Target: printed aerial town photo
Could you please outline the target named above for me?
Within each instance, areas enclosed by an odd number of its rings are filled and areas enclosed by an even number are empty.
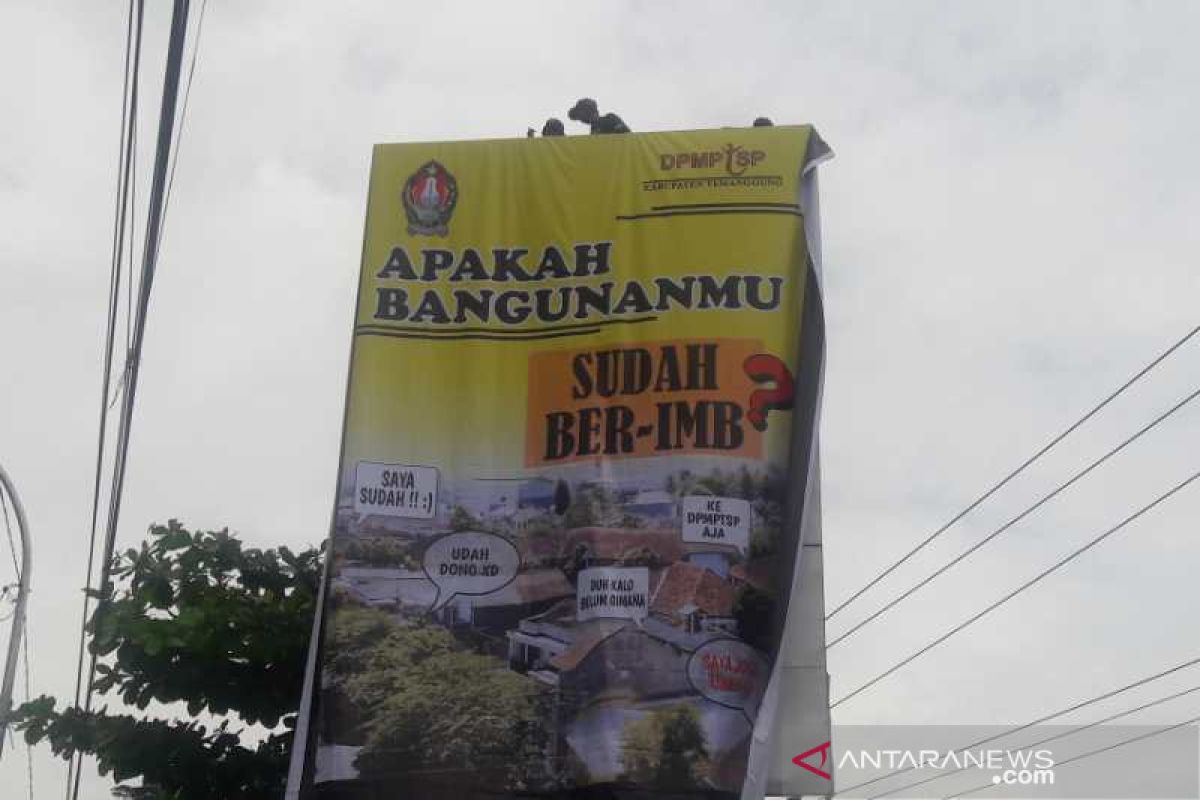
[[[694,457],[666,472],[650,458],[613,476],[613,466],[578,465],[535,477],[448,480],[444,474],[424,519],[355,511],[353,476],[340,497],[324,641],[316,781],[329,784],[427,781],[432,796],[461,780],[536,792],[571,786],[627,783],[668,789],[734,793],[743,782],[753,721],[770,669],[777,610],[782,481],[758,462]],[[416,497],[411,478],[400,475],[398,492]]]

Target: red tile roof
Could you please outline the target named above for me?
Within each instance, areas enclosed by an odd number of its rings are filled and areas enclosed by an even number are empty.
[[[683,610],[697,610],[711,616],[731,616],[734,600],[734,592],[731,586],[719,576],[706,568],[685,562],[676,562],[665,570],[653,595],[651,606],[652,611],[668,615],[678,614]]]
[[[560,552],[564,555],[570,555],[578,545],[586,546],[594,559],[617,560],[629,557],[635,557],[639,552],[647,550],[667,562],[681,560],[686,553],[678,531],[673,529],[652,529],[585,527],[570,530],[565,534]]]
[[[592,650],[608,638],[629,624],[624,620],[596,620],[581,626],[579,634],[571,646],[558,655],[551,658],[549,663],[561,671],[568,671],[577,667]]]
[[[761,559],[733,566],[730,571],[730,576],[735,579],[749,584],[758,589],[765,591],[772,591],[774,583],[774,568],[770,561]]]

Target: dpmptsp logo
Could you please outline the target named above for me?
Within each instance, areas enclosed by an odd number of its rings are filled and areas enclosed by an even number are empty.
[[[659,154],[659,166],[661,170],[666,171],[693,169],[723,169],[730,176],[740,176],[750,168],[755,167],[766,160],[768,154],[763,150],[746,148],[730,142],[717,150],[670,152]]]

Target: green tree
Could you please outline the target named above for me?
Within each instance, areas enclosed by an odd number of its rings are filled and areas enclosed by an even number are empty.
[[[694,493],[697,488],[697,476],[688,469],[684,469],[677,473],[668,474],[664,486],[666,490],[677,502],[683,498]]]
[[[563,528],[568,529],[593,526],[598,522],[596,510],[593,505],[593,496],[591,492],[584,489],[576,491],[563,517]]]
[[[737,593],[732,612],[737,624],[738,637],[747,644],[763,652],[771,652],[774,640],[776,600],[774,596],[747,583]]]
[[[707,745],[699,713],[692,705],[678,704],[649,712],[646,716],[626,724],[621,735],[621,759],[625,780],[665,789],[685,789],[699,786],[707,771],[708,763]]]
[[[540,683],[508,670],[504,660],[469,650],[442,627],[418,622],[401,622],[378,610],[342,605],[333,618],[331,643],[324,673],[333,703],[343,720],[355,720],[359,729],[355,738],[363,745],[356,762],[364,780],[386,782],[390,775],[403,775],[407,770],[493,772],[511,787],[527,787],[547,780],[535,767],[543,762],[547,736],[541,725],[542,704],[550,700]]]
[[[567,529],[595,526],[612,526],[619,525],[623,516],[619,499],[616,493],[604,486],[596,484],[585,484],[578,487],[574,493],[572,501],[563,518],[563,527]]]
[[[564,480],[559,479],[556,484],[554,495],[554,513],[560,516],[565,514],[571,503],[571,494],[569,486]]]
[[[738,497],[749,500],[753,500],[759,492],[754,478],[746,466],[742,466],[738,475]]]
[[[188,715],[210,714],[221,720],[213,728],[192,720],[56,707],[55,699],[44,695],[14,710],[11,720],[31,745],[46,740],[56,755],[67,759],[80,752],[96,757],[101,774],[110,774],[118,784],[140,776],[144,787],[117,787],[118,796],[165,800],[233,800],[278,796],[282,793],[320,573],[319,551],[247,548],[228,530],[190,532],[175,520],[151,527],[148,541],[113,558],[112,583],[97,593],[98,604],[87,625],[89,648],[99,659],[94,691],[144,711],[152,703],[185,703]],[[263,726],[254,734],[254,745],[245,739],[246,724]]]
[[[382,538],[359,538],[348,541],[341,549],[342,554],[349,561],[364,563],[376,567],[392,567],[408,569],[419,569],[421,562],[411,551],[409,545],[403,542]]]
[[[482,523],[461,505],[455,505],[451,511],[450,524],[451,531],[457,531],[479,530]]]

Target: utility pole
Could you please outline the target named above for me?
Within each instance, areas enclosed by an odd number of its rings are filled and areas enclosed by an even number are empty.
[[[8,649],[0,691],[0,720],[4,720],[0,730],[0,756],[2,756],[7,733],[7,718],[12,706],[12,695],[17,670],[18,658],[25,627],[26,607],[30,587],[31,545],[28,526],[23,507],[12,482],[5,470],[0,465],[0,492],[7,494],[14,511],[21,541],[21,566],[18,578],[18,593],[10,631]]]

